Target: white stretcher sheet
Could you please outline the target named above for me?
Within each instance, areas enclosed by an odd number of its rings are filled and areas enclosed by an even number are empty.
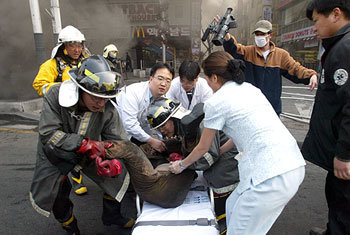
[[[142,212],[135,223],[143,221],[178,220],[196,220],[199,218],[206,218],[209,220],[215,220],[215,215],[213,211],[207,191],[196,191],[190,190],[183,204],[179,207],[166,209],[146,202],[143,205]],[[183,225],[178,226],[150,225],[141,225],[135,227],[131,235],[180,235],[218,235],[219,232],[215,226]],[[200,171],[199,176],[193,183],[191,188],[202,185],[206,186],[205,181]]]

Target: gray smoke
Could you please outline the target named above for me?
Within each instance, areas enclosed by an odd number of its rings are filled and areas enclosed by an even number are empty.
[[[100,1],[90,0],[77,0],[73,1],[67,0],[60,0],[61,9],[62,27],[71,24],[73,25],[83,32],[86,38],[88,49],[94,54],[102,54],[105,46],[112,43],[116,45],[121,56],[124,56],[126,51],[127,51],[133,46],[129,40],[124,40],[129,37],[130,31],[130,22],[124,14],[118,4],[105,2],[103,5]]]

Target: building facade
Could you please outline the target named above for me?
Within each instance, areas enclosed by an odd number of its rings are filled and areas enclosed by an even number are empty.
[[[121,26],[123,29],[122,37],[115,36],[115,42],[129,41],[130,46],[128,50],[135,64],[134,68],[145,69],[143,68],[152,67],[155,62],[163,60],[163,44],[166,48],[166,61],[176,68],[181,61],[185,59],[199,58],[200,50],[200,40],[201,18],[200,12],[201,0],[180,0],[176,1],[162,0],[142,0],[134,1],[110,0],[106,2],[109,8],[113,8],[122,13],[125,22],[128,22],[125,27]]]
[[[278,0],[275,7],[275,11],[277,15],[274,22],[279,26],[276,41],[277,45],[285,49],[299,62],[306,67],[317,70],[318,68],[320,41],[316,37],[314,31],[313,22],[306,17],[306,8],[309,1],[305,0]]]

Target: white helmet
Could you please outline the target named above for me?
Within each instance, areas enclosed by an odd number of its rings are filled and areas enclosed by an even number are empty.
[[[106,58],[108,57],[110,51],[111,52],[116,52],[116,53],[115,57],[119,52],[117,48],[114,44],[110,44],[106,46],[103,51],[103,57]],[[114,57],[112,56],[111,56],[112,58]]]
[[[67,26],[61,30],[58,36],[58,40],[57,44],[53,49],[51,55],[51,59],[53,59],[56,55],[59,48],[63,43],[74,42],[78,42],[82,43],[85,42],[85,36],[76,28],[73,26],[69,25]]]

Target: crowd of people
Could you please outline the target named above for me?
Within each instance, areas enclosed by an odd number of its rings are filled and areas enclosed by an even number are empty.
[[[329,210],[327,229],[311,228],[310,235],[350,234],[350,138],[348,129],[350,92],[348,78],[350,70],[350,63],[345,59],[350,51],[350,3],[345,0],[311,0],[306,11],[307,17],[314,22],[315,31],[325,50],[321,60],[321,70],[318,78],[316,71],[304,67],[294,60],[287,51],[277,47],[271,40],[272,24],[265,20],[258,21],[253,33],[256,45],[240,45],[232,34],[226,33],[222,51],[213,52],[199,64],[190,60],[183,61],[175,78],[175,70],[166,63],[157,63],[152,67],[148,81],[131,84],[121,89],[123,84],[120,69],[124,69],[118,58],[119,51],[114,44],[107,45],[103,50],[103,55],[91,55],[85,44],[85,36],[73,26],[64,27],[58,36],[58,44],[52,50],[51,58],[41,65],[32,86],[44,99],[39,125],[36,165],[29,195],[34,209],[45,216],[52,214],[68,234],[80,234],[77,220],[73,212],[73,204],[69,196],[72,189],[78,195],[86,195],[87,189],[83,182],[83,177],[87,176],[103,190],[103,200],[102,223],[107,226],[112,224],[127,228],[132,227],[136,218],[131,218],[121,213],[121,204],[128,193],[136,191],[142,199],[163,207],[175,207],[182,203],[197,170],[203,172],[204,177],[214,192],[215,211],[221,234],[267,234],[270,229],[289,201],[296,193],[305,176],[305,159],[327,170],[325,192]],[[280,120],[281,106],[281,77],[309,85],[310,90],[318,87],[308,133],[300,150],[294,138]],[[130,56],[126,55],[126,70],[132,69]],[[205,78],[200,77],[201,67]]]

